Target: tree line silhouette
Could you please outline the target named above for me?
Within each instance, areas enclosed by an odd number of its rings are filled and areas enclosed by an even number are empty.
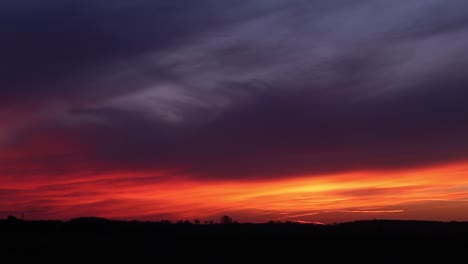
[[[449,258],[461,252],[468,252],[468,222],[401,221],[397,220],[366,220],[326,225],[288,221],[284,222],[272,221],[261,223],[238,223],[231,217],[226,215],[221,217],[217,221],[185,220],[173,222],[167,220],[155,221],[119,221],[96,217],[80,217],[65,221],[39,221],[25,220],[12,216],[0,220],[0,256],[31,256],[48,259],[59,253],[68,256],[103,256],[107,258],[124,254],[135,256],[170,258],[174,261],[184,261],[186,256],[203,263],[209,262],[210,258],[218,263],[231,262],[244,262],[254,256],[265,262],[265,256],[274,256],[276,261],[281,256],[286,258],[284,262],[298,262],[302,260],[293,261],[291,257],[311,258],[326,257],[331,263],[345,255],[350,262],[353,255],[359,260],[372,254],[358,252],[372,252],[382,257],[376,263],[396,263],[407,262],[406,255],[410,254],[418,258],[416,263],[422,262],[422,256],[429,256],[431,261],[437,259],[432,253],[440,253],[443,258],[439,263],[450,263]],[[443,249],[449,249],[451,253],[447,255]],[[422,247],[421,251],[416,249]]]

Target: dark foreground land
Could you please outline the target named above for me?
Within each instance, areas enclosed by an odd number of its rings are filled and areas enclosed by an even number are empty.
[[[385,220],[360,221],[331,225],[321,225],[286,223],[244,224],[196,224],[186,223],[172,224],[165,222],[129,222],[111,221],[95,218],[82,218],[70,222],[51,221],[0,221],[0,258],[18,261],[25,259],[46,260],[61,259],[66,263],[73,260],[85,259],[92,263],[97,259],[112,260],[134,259],[130,263],[141,263],[137,259],[144,260],[148,263],[177,263],[181,261],[195,263],[215,262],[220,263],[241,263],[253,261],[295,263],[319,263],[364,261],[375,263],[405,263],[409,262],[468,263],[468,222],[389,221]]]

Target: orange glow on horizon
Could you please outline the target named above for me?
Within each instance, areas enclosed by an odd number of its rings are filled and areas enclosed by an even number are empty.
[[[3,214],[24,212],[27,217],[35,219],[67,219],[80,216],[98,216],[116,219],[169,220],[217,219],[219,215],[228,214],[238,221],[263,222],[269,220],[319,222],[331,222],[375,218],[440,220],[468,220],[468,204],[468,162],[430,168],[414,169],[402,171],[357,171],[332,175],[308,176],[259,181],[197,181],[184,178],[173,178],[165,179],[164,174],[170,172],[160,172],[154,177],[147,177],[148,174],[133,174],[127,173],[71,178],[56,178],[46,181],[39,179],[21,183],[5,179],[0,179],[3,190],[15,190],[2,195],[9,195],[8,199],[3,199],[0,203],[0,212]]]

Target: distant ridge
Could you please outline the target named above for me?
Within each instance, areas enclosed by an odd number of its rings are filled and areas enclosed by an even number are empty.
[[[91,216],[89,217],[82,217],[74,218],[70,220],[69,221],[69,222],[76,223],[108,223],[112,221],[110,220],[105,218],[99,217],[95,217]]]

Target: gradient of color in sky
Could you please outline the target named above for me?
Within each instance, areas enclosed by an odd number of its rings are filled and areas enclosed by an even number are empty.
[[[240,0],[236,1],[128,0],[2,0],[0,4],[0,161],[0,217],[24,213],[27,219],[67,219],[82,216],[148,220],[215,219],[226,213],[240,222],[278,220],[336,222],[373,218],[444,220],[468,220],[468,2],[464,0],[314,0]]]

